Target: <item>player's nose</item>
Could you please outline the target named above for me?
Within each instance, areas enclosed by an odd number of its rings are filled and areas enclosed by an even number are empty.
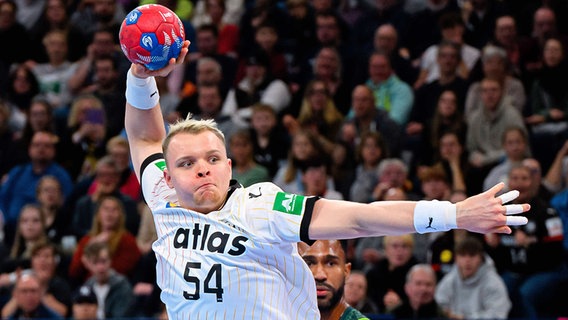
[[[320,264],[318,264],[314,266],[312,271],[314,276],[314,278],[315,280],[324,281],[327,279],[327,276],[322,265]]]
[[[199,163],[196,163],[197,176],[200,177],[205,177],[209,175],[210,173],[210,171],[208,165],[201,162],[197,162]]]

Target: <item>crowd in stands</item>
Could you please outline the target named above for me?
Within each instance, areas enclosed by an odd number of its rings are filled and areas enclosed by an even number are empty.
[[[527,225],[514,228],[511,235],[471,234],[460,231],[344,241],[346,260],[352,263],[352,272],[346,281],[345,300],[365,314],[396,319],[412,318],[495,319],[568,316],[568,309],[560,297],[568,295],[568,2],[564,0],[146,0],[0,0],[0,318],[86,318],[159,317],[164,315],[155,278],[155,257],[150,246],[156,238],[153,220],[129,160],[129,144],[124,129],[126,73],[130,65],[119,47],[118,32],[125,15],[140,4],[159,3],[171,8],[182,19],[191,47],[184,66],[158,81],[164,126],[187,117],[215,120],[225,135],[234,177],[244,186],[271,180],[286,192],[368,203],[375,201],[436,199],[457,202],[501,182],[521,193],[515,202],[531,204]]]

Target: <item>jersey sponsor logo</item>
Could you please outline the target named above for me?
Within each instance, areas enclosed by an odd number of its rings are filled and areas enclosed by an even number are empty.
[[[239,256],[245,253],[246,249],[243,243],[249,240],[246,236],[235,236],[230,233],[225,233],[218,231],[210,232],[211,225],[195,223],[193,229],[187,228],[178,228],[173,239],[173,246],[177,249],[189,249],[205,251],[222,254],[227,253],[233,256]]]
[[[290,194],[283,192],[277,192],[273,206],[273,210],[289,214],[296,215],[301,215],[303,209],[303,205],[305,197],[301,195]]]
[[[165,160],[161,160],[154,163],[154,165],[159,168],[162,172],[163,171],[166,169],[166,164]]]
[[[261,197],[259,196],[262,196],[261,186],[260,188],[259,186],[258,190],[258,194],[255,194],[251,192],[249,192],[248,197],[249,195],[249,199]]]

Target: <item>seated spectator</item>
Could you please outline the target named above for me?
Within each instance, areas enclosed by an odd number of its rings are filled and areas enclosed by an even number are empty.
[[[372,197],[373,201],[377,201],[384,200],[387,191],[392,188],[399,188],[405,191],[407,199],[419,199],[418,195],[412,193],[413,186],[408,177],[409,172],[408,167],[403,161],[397,158],[389,158],[381,161],[378,167],[378,180],[372,192]]]
[[[290,138],[285,129],[279,125],[276,113],[270,106],[263,104],[256,104],[253,108],[251,122],[251,137],[253,142],[254,158],[257,163],[268,169],[271,179],[273,179],[281,163],[286,161],[287,155],[290,145]]]
[[[94,292],[97,298],[97,319],[122,318],[128,316],[129,309],[133,300],[132,288],[126,277],[118,273],[113,269],[110,249],[107,243],[101,242],[92,242],[86,246],[81,259],[84,261],[86,269],[93,275],[82,284],[91,288]]]
[[[547,305],[555,296],[561,279],[566,279],[568,274],[564,269],[563,233],[561,220],[557,213],[538,193],[538,186],[532,186],[535,179],[530,168],[524,165],[520,165],[512,168],[509,173],[508,187],[512,190],[519,190],[519,195],[512,203],[529,203],[531,207],[531,213],[525,215],[529,221],[527,225],[514,228],[512,233],[508,235],[486,235],[486,240],[489,246],[489,252],[499,270],[503,270],[501,274],[508,290],[513,306],[509,315],[511,317],[535,318],[547,316]]]
[[[304,188],[304,194],[310,196],[319,196],[328,199],[343,200],[342,194],[327,185],[331,178],[329,175],[329,166],[327,159],[323,159],[320,157],[315,157],[309,160],[301,166],[302,176],[302,181]]]
[[[344,295],[343,297],[346,302],[354,308],[365,314],[375,314],[379,313],[378,307],[368,298],[367,294],[367,290],[368,286],[366,277],[365,273],[356,270],[352,270],[349,276],[346,278],[344,288]]]
[[[393,25],[389,23],[380,26],[376,29],[374,37],[374,52],[383,52],[389,55],[392,68],[398,77],[403,81],[412,86],[415,82],[418,75],[418,69],[414,67],[410,59],[409,54],[404,52],[399,46],[399,36],[397,31]],[[400,39],[405,41],[408,39]]]
[[[256,103],[261,102],[271,106],[277,113],[287,107],[291,100],[291,95],[287,86],[282,80],[273,78],[268,71],[268,58],[265,53],[260,52],[250,55],[247,59],[245,71],[245,77],[232,89],[229,92],[222,107],[222,115],[229,115],[236,124],[240,126],[249,126],[252,113],[252,106]]]
[[[448,179],[441,165],[434,165],[434,166],[426,168],[419,173],[419,177],[421,184],[421,190],[424,196],[423,200],[449,200],[451,190]]]
[[[517,24],[514,17],[510,15],[504,15],[496,19],[493,44],[506,50],[507,56],[507,62],[510,66],[511,74],[516,77],[520,77],[522,73],[522,60],[520,48],[520,38],[518,37]]]
[[[86,247],[94,243],[99,243],[108,246],[108,257],[110,260],[110,264],[115,271],[125,276],[131,275],[139,259],[141,254],[138,248],[135,237],[125,229],[125,212],[120,200],[111,196],[102,196],[99,200],[93,221],[93,225],[89,233],[80,239],[69,268],[69,276],[76,282],[81,283],[87,279],[89,272],[93,272],[85,262],[83,255]]]
[[[405,285],[405,277],[411,267],[417,263],[416,259],[413,255],[414,240],[412,235],[402,235],[400,236],[384,236],[384,243],[385,259],[379,261],[374,268],[367,273],[367,278],[369,286],[368,297],[384,312],[390,312],[396,307],[408,300],[404,289]]]
[[[512,127],[505,130],[502,137],[502,144],[506,157],[503,162],[494,167],[489,173],[485,179],[483,185],[483,190],[487,190],[498,183],[503,182],[507,184],[508,173],[512,167],[521,163],[522,161],[530,156],[530,147],[527,134],[522,128],[516,127]],[[501,190],[501,193],[508,191],[506,187]]]
[[[292,137],[292,142],[286,163],[280,167],[273,180],[275,184],[282,188],[284,192],[300,194],[304,193],[304,188],[302,181],[301,166],[314,157],[319,156],[323,156],[325,153],[315,135],[308,131],[297,131]]]
[[[44,295],[44,290],[38,277],[33,274],[25,274],[18,278],[14,287],[11,301],[2,309],[1,317],[4,319],[30,319],[34,318],[43,319],[65,319],[43,303]],[[14,309],[11,305],[15,305]]]
[[[334,102],[324,82],[320,80],[312,80],[307,86],[298,117],[296,118],[290,115],[284,116],[282,122],[292,136],[299,128],[313,132],[324,147],[327,153],[331,153],[343,120],[343,116],[336,107]]]
[[[359,163],[356,168],[356,175],[350,190],[350,197],[351,201],[366,203],[373,201],[373,191],[378,181],[378,167],[383,158],[387,158],[388,156],[386,148],[386,144],[382,136],[377,132],[367,132],[361,135],[359,144],[357,145],[356,158]]]
[[[7,177],[0,187],[0,209],[3,213],[7,230],[15,230],[15,225],[22,207],[26,204],[35,202],[37,184],[40,178],[46,175],[51,175],[57,178],[61,185],[65,197],[69,195],[73,186],[73,183],[69,174],[64,168],[55,163],[57,138],[54,134],[43,131],[34,133],[28,152],[31,161],[15,167],[7,173]],[[7,233],[7,239],[13,239],[13,233]]]
[[[95,214],[98,203],[103,196],[112,196],[119,199],[125,211],[125,225],[128,231],[134,235],[138,232],[140,221],[140,217],[137,210],[136,202],[129,197],[121,193],[119,189],[120,175],[120,170],[114,160],[109,156],[104,156],[97,164],[95,170],[95,176],[93,182],[95,187],[77,200],[72,212],[71,227],[73,234],[80,238],[89,232],[92,227]]]
[[[357,310],[346,302],[343,294],[344,292],[345,282],[351,271],[351,264],[346,261],[344,250],[340,241],[336,240],[318,240],[310,246],[302,242],[298,244],[298,250],[300,254],[313,274],[317,291],[318,308],[320,312],[322,320],[345,319],[358,319],[362,320],[367,319]]]
[[[31,269],[20,270],[20,275],[33,274],[37,279],[43,292],[42,302],[46,307],[50,309],[61,317],[67,317],[69,314],[69,310],[71,303],[71,290],[66,280],[56,275],[56,271],[59,261],[59,256],[55,245],[49,242],[38,242],[32,247],[31,254]],[[9,303],[3,307],[3,312],[12,313],[16,311],[17,303]],[[13,278],[17,278],[16,274]]]
[[[69,226],[69,218],[62,209],[64,200],[61,185],[55,177],[47,175],[41,178],[38,183],[36,190],[37,197],[37,202],[40,208],[45,224],[46,235],[51,242],[58,245],[60,244],[63,237],[67,235]]]
[[[10,125],[12,129],[21,129],[26,114],[34,97],[39,94],[39,84],[34,74],[26,64],[19,64],[10,72],[5,90],[0,96],[4,99],[14,114],[11,118]]]
[[[443,277],[436,289],[435,300],[449,318],[454,319],[507,319],[511,304],[504,282],[498,274],[491,259],[486,254],[481,241],[473,237],[467,237],[456,243],[455,251],[455,265],[449,273]]]
[[[509,63],[507,59],[507,54],[505,50],[499,47],[492,45],[488,45],[483,48],[481,59],[482,63],[482,69],[483,77],[494,79],[500,82],[503,88],[503,96],[509,100],[510,105],[514,107],[523,115],[526,102],[526,94],[522,82],[518,79],[510,75],[510,71],[508,69]],[[465,114],[466,118],[471,116],[474,110],[481,108],[482,104],[480,82],[478,81],[471,84],[467,94],[465,106]]]
[[[390,312],[396,319],[438,319],[444,317],[442,309],[439,307],[434,298],[436,287],[436,277],[434,272],[430,266],[426,264],[419,264],[412,267],[407,273],[404,288],[405,293],[408,297],[408,300],[403,302]]]
[[[330,174],[332,178],[337,191],[341,193],[344,199],[350,199],[350,190],[355,178],[356,162],[354,156],[355,153],[349,145],[342,141],[338,141],[334,144],[334,148],[331,155],[332,161],[330,170]]]
[[[56,124],[53,113],[53,108],[49,102],[40,95],[33,99],[27,107],[28,109],[25,123],[23,129],[14,136],[17,147],[12,156],[17,164],[20,164],[30,160],[29,158],[28,151],[33,135],[39,131],[45,131],[53,133],[56,133]],[[57,144],[57,162],[61,163],[60,158],[62,158],[61,151],[61,144]]]
[[[232,161],[232,178],[236,180],[245,187],[247,187],[256,183],[270,181],[268,170],[254,161],[253,146],[249,130],[244,129],[233,134],[229,140],[229,147],[230,157]]]
[[[34,244],[47,241],[47,237],[45,227],[45,221],[39,206],[32,204],[27,204],[22,209],[19,216],[15,231],[15,235],[10,252],[10,258],[3,261],[2,268],[5,272],[9,272],[21,269],[29,268],[31,261],[31,255]]]
[[[97,311],[98,307],[97,296],[91,288],[87,286],[81,286],[78,290],[73,299],[72,310],[72,318],[75,320],[91,320],[97,318]]]

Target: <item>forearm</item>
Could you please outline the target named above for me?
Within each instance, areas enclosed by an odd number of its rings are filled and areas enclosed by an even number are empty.
[[[363,237],[402,234],[411,233],[415,232],[413,221],[413,215],[416,202],[405,201],[395,202],[387,201],[375,202],[370,204],[366,204],[334,200],[321,199],[315,203],[314,211],[310,225],[309,234],[311,239],[345,239]]]

